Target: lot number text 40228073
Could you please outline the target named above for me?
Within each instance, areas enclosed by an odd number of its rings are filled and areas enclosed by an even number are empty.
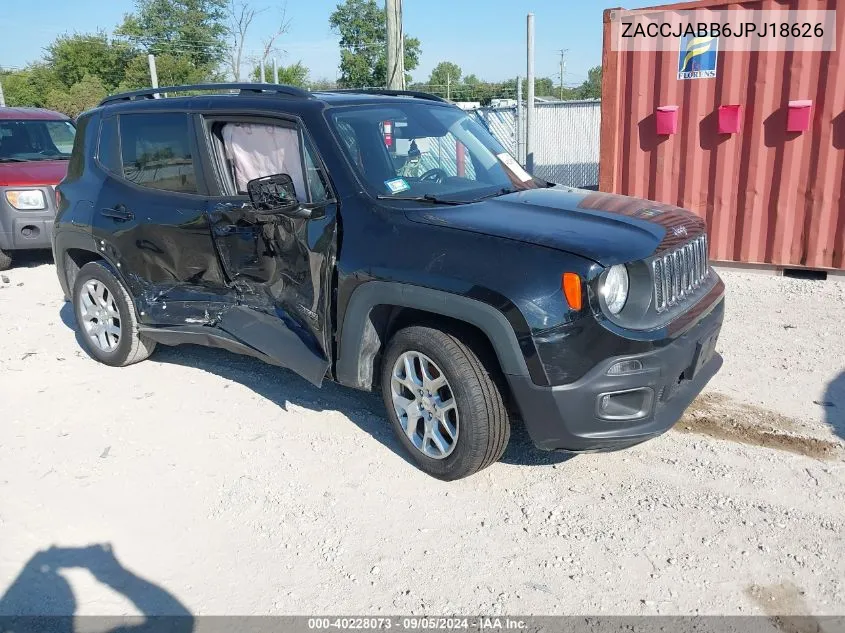
[[[416,631],[485,630],[512,630],[517,631],[525,628],[526,624],[523,620],[505,617],[481,617],[473,618],[451,617],[402,617],[398,618],[368,617],[348,617],[344,618],[330,617],[320,618],[308,618],[308,628],[315,630],[383,630],[392,629]]]

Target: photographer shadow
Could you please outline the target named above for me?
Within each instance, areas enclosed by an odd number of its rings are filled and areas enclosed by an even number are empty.
[[[60,572],[71,569],[87,569],[95,579],[128,599],[143,616],[132,617],[98,618],[103,630],[113,633],[138,633],[163,630],[174,633],[190,633],[194,627],[194,618],[181,602],[161,587],[136,575],[121,565],[109,545],[91,545],[86,547],[51,547],[35,554],[27,563],[0,599],[0,617],[4,627],[19,633],[31,631],[48,631],[58,633],[74,633],[77,601],[70,583]]]

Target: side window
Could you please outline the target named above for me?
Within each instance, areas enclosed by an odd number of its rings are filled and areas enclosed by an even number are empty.
[[[119,123],[122,165],[122,173],[124,178],[138,185],[168,191],[184,193],[196,193],[197,189],[194,163],[189,138],[189,120],[187,114],[177,113],[159,113],[157,114],[125,114],[119,116]]]
[[[247,193],[247,183],[255,178],[284,173],[291,177],[299,201],[308,202],[299,132],[294,128],[280,125],[242,122],[228,122],[223,124],[220,132],[224,148],[225,155],[237,193],[243,195]]]
[[[218,144],[222,144],[222,153],[226,166],[225,173],[232,191],[240,195],[247,194],[247,183],[253,179],[276,174],[288,174],[292,179],[297,197],[302,202],[321,202],[328,199],[327,182],[316,158],[316,153],[297,128],[285,124],[245,122],[226,122],[212,125],[212,135]]]
[[[117,128],[117,118],[113,116],[108,118],[103,119],[100,127],[100,131],[97,154],[97,158],[101,165],[110,172],[118,175],[122,175],[122,167],[120,157],[119,142]]]

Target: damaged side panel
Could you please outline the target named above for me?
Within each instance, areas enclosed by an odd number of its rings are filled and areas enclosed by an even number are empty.
[[[179,340],[176,330],[181,328],[195,339],[195,327],[211,328],[232,337],[265,359],[292,370],[319,386],[328,371],[332,356],[330,306],[331,271],[335,260],[336,238],[336,207],[329,204],[318,219],[300,219],[262,214],[247,205],[216,204],[194,224],[206,226],[207,249],[193,249],[195,239],[183,240],[172,237],[154,249],[135,241],[136,248],[146,252],[134,254],[135,271],[126,266],[124,271],[135,296],[142,323],[168,330],[168,341]],[[194,266],[170,266],[175,261],[198,263],[202,256],[207,265],[197,268],[202,274],[187,276]],[[160,233],[156,242],[160,242],[166,231]],[[210,278],[208,270],[216,271]]]
[[[328,368],[328,363],[321,351],[310,346],[307,338],[296,328],[292,328],[282,319],[246,306],[237,306],[223,313],[218,327],[243,342],[275,360],[281,365],[293,370],[315,385],[320,386]]]
[[[335,260],[336,238],[336,206],[331,204],[320,210],[318,219],[293,218],[256,210],[248,205],[220,204],[209,210],[208,218],[215,247],[236,305],[223,310],[214,325],[318,385],[326,375],[332,355],[331,339],[330,298],[331,270]]]
[[[103,130],[104,146],[114,150],[111,158],[105,152],[103,168],[114,176],[103,179],[91,225],[97,248],[125,280],[138,308],[140,325],[172,341],[196,339],[198,328],[223,346],[252,350],[319,385],[327,373],[332,357],[332,321],[329,313],[331,273],[335,262],[337,206],[333,203],[299,206],[297,217],[259,210],[239,200],[236,204],[220,204],[221,192],[203,166],[204,147],[197,142],[193,119],[183,112],[118,114]]]

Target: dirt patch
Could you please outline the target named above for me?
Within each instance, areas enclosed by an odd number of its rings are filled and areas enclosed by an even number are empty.
[[[810,609],[805,600],[805,592],[791,582],[784,583],[768,586],[753,585],[747,588],[745,592],[763,611],[777,630],[783,633],[823,633],[827,630],[839,630],[835,625],[833,629],[826,628],[820,619],[811,616]]]
[[[758,604],[767,615],[780,615],[784,614],[795,615],[807,615],[809,611],[806,606],[804,598],[804,591],[790,582],[770,586],[752,585],[745,590],[747,595]]]
[[[836,458],[843,452],[839,442],[796,434],[801,425],[796,420],[760,407],[739,402],[727,396],[719,394],[704,394],[695,400],[675,428],[677,431],[707,435],[715,438],[786,451],[819,459],[831,460]]]

